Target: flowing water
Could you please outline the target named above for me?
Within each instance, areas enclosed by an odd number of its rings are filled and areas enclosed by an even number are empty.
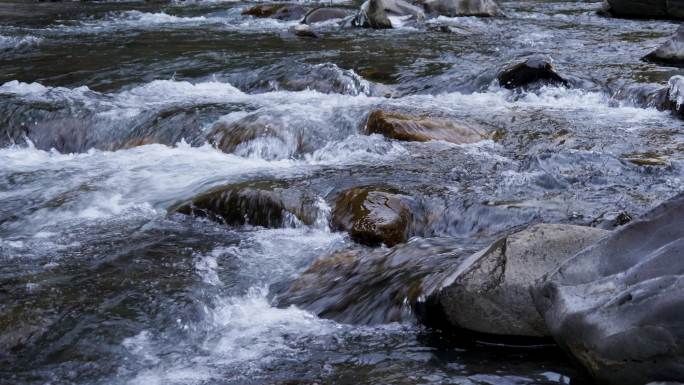
[[[399,189],[416,199],[426,216],[414,235],[441,239],[436,250],[426,246],[420,260],[434,256],[443,268],[454,253],[443,253],[445,241],[460,250],[475,249],[502,233],[536,222],[560,222],[609,227],[616,214],[637,215],[684,189],[684,140],[682,122],[669,114],[613,97],[623,86],[663,83],[683,70],[644,63],[638,59],[668,38],[678,25],[668,22],[617,20],[596,16],[600,2],[501,1],[508,18],[439,18],[427,24],[450,26],[450,34],[415,24],[383,31],[342,28],[334,21],[315,26],[322,39],[299,39],[289,31],[297,22],[241,16],[241,10],[256,3],[200,0],[174,3],[0,3],[0,384],[575,384],[584,382],[582,373],[556,349],[521,350],[452,341],[403,317],[400,322],[345,323],[322,318],[296,307],[277,308],[272,300],[273,285],[298,276],[316,257],[342,250],[365,251],[343,234],[329,229],[330,206],[336,193],[353,186],[381,185]],[[215,186],[253,181],[277,182],[313,198],[315,220],[308,224],[295,220],[282,228],[234,227],[169,212],[169,208]],[[474,144],[397,142],[364,133],[365,116],[376,108],[434,114],[484,127],[493,138]],[[535,53],[549,54],[574,88],[550,87],[524,92],[501,89],[492,78],[501,67]],[[229,124],[246,118],[275,126],[273,135],[255,137],[226,154],[207,143],[206,136],[215,124]],[[338,7],[356,8],[359,4],[334,1]]]

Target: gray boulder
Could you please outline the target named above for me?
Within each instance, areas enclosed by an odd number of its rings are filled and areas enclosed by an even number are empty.
[[[403,0],[366,0],[361,6],[359,11],[352,24],[356,26],[365,28],[382,29],[394,28],[389,17],[395,17],[409,16],[417,20],[424,20],[425,16],[421,9]]]
[[[644,57],[644,60],[653,62],[680,65],[684,65],[684,26],[680,26],[673,38],[668,41],[651,53]]]
[[[684,0],[604,0],[604,6],[602,12],[617,17],[643,19],[684,19]]]
[[[317,8],[312,10],[306,14],[302,22],[302,23],[306,24],[310,24],[323,22],[331,20],[340,19],[346,18],[352,14],[349,9],[339,8],[325,7],[323,8]]]
[[[532,292],[537,307],[552,335],[560,345],[580,361],[600,384],[641,385],[651,382],[682,381],[684,375],[684,193],[651,211],[639,221],[632,222],[574,256],[536,285]]]
[[[537,279],[554,270],[562,263],[582,249],[608,234],[608,231],[589,227],[553,224],[540,224],[500,239],[487,248],[465,259],[449,279],[443,284],[443,288],[428,299],[431,315],[445,317],[447,321],[422,318],[428,324],[450,325],[463,329],[490,334],[512,336],[537,337],[549,336],[543,320],[536,309],[529,288]]]
[[[451,17],[466,16],[476,16],[485,17],[502,16],[503,12],[494,0],[426,0],[423,4],[426,13],[442,15]]]

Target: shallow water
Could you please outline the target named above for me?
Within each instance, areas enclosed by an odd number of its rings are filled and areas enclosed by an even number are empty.
[[[600,2],[501,1],[507,19],[444,18],[428,21],[458,28],[456,33],[440,33],[413,26],[381,31],[346,29],[330,22],[315,27],[324,38],[304,41],[287,32],[295,23],[241,16],[239,11],[255,3],[227,1],[194,1],[165,4],[113,2],[82,3],[0,4],[0,348],[0,383],[169,384],[583,384],[585,376],[556,349],[505,349],[452,339],[416,325],[409,315],[399,323],[355,325],[324,319],[297,307],[274,307],[271,286],[300,274],[316,257],[342,250],[366,250],[327,226],[331,203],[336,193],[353,186],[379,185],[395,187],[416,198],[429,218],[414,235],[421,237],[449,237],[458,247],[472,248],[498,235],[539,221],[606,226],[602,218],[621,211],[635,216],[684,189],[682,122],[671,115],[612,98],[620,87],[644,83],[663,83],[683,70],[645,63],[638,60],[674,32],[676,23],[606,19],[595,14]],[[247,181],[280,181],[317,199],[317,220],[309,226],[295,220],[287,228],[232,227],[168,212],[171,207],[213,187]],[[379,107],[452,118],[485,128],[494,138],[476,144],[456,145],[443,142],[408,143],[363,134],[367,112]],[[552,55],[558,70],[576,86],[570,89],[551,87],[523,93],[498,88],[492,77],[502,66],[533,53]],[[218,121],[226,125],[243,119],[263,121],[277,128],[274,135],[252,139],[228,155],[207,144],[206,135]],[[359,4],[338,2],[339,6],[354,8]]]

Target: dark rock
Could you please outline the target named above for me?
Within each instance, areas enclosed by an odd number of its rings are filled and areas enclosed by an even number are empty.
[[[672,19],[679,20],[684,19],[684,0],[604,0],[604,5],[602,13],[617,17],[640,19]]]
[[[674,36],[669,40],[651,53],[644,57],[644,60],[652,62],[677,65],[684,65],[684,26],[680,26]]]
[[[259,5],[245,9],[240,13],[243,15],[248,15],[260,18],[271,18],[284,21],[299,20],[306,14],[308,10],[300,5],[294,4],[270,4],[266,5]]]
[[[186,202],[177,205],[169,211],[193,216],[207,218],[217,222],[232,226],[249,225],[277,228],[293,225],[300,221],[306,224],[312,224],[315,220],[317,211],[315,207],[315,201],[299,192],[287,188],[287,184],[283,182],[265,181],[258,181],[218,187],[197,196]]]
[[[340,19],[350,16],[354,13],[349,11],[351,10],[341,8],[323,7],[325,8],[317,8],[312,10],[306,14],[303,20],[303,24],[310,24],[323,22],[331,20]]]
[[[365,28],[382,29],[393,28],[392,24],[389,18],[391,16],[411,16],[417,20],[422,20],[426,17],[421,9],[403,0],[367,0],[361,6],[359,11],[353,22],[353,25]]]
[[[460,259],[465,258],[475,250],[462,247],[456,238],[432,238],[428,239],[416,237],[387,251],[381,250],[365,250],[343,251],[320,257],[295,279],[274,286],[275,302],[278,306],[285,307],[293,305],[316,314],[320,317],[333,319],[339,322],[355,324],[377,324],[395,322],[415,321],[414,308],[421,297],[430,293],[435,289],[435,285],[449,275]]]
[[[379,110],[375,110],[369,114],[366,126],[368,134],[372,134],[377,133],[389,138],[405,141],[417,141],[422,142],[432,140],[442,140],[458,144],[479,142],[484,139],[485,134],[483,130],[469,126],[465,124],[458,124],[450,120],[435,118],[411,116]]]
[[[611,230],[624,225],[632,221],[633,219],[629,213],[623,211],[621,212],[606,212],[602,214],[591,223],[592,227],[603,228],[601,229]]]
[[[562,86],[568,87],[569,83],[556,72],[551,58],[547,56],[532,56],[523,62],[512,65],[499,72],[497,78],[500,86],[509,89],[526,89],[545,85]]]
[[[684,117],[684,76],[677,75],[670,78],[667,86],[652,84],[640,84],[627,86],[617,91],[613,96],[615,99],[628,101],[634,105],[645,108],[655,108],[661,111],[671,111],[675,116]]]
[[[474,16],[485,17],[502,16],[503,14],[500,8],[494,0],[426,0],[423,4],[426,13],[441,15],[452,17],[465,16]]]
[[[641,220],[632,222],[574,256],[536,285],[533,292],[535,303],[549,330],[558,343],[582,363],[600,384],[640,385],[652,382],[680,381],[684,376],[684,279],[684,193],[646,214]]]
[[[332,220],[334,227],[339,230],[347,231],[353,240],[365,245],[376,246],[383,244],[390,246],[405,242],[408,238],[412,216],[411,209],[409,205],[411,198],[391,190],[366,187],[359,187],[344,191],[336,198]]]
[[[432,313],[423,316],[423,323],[445,325],[476,332],[499,335],[529,337],[543,337],[549,335],[543,320],[537,311],[530,293],[530,287],[537,279],[554,270],[569,257],[608,234],[608,231],[594,228],[569,225],[544,224],[533,226],[527,229],[500,239],[487,248],[461,261],[454,274],[441,284],[443,288],[428,298],[428,303]],[[441,316],[447,319],[430,319]]]

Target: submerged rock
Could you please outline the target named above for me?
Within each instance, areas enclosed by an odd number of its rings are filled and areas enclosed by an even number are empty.
[[[612,96],[619,100],[626,100],[637,106],[645,108],[654,108],[663,111],[670,111],[675,115],[681,118],[684,117],[684,76],[672,76],[666,86],[654,84],[640,84],[627,86],[621,89]]]
[[[538,55],[527,58],[524,62],[511,65],[498,73],[497,79],[501,87],[509,89],[526,89],[545,85],[562,86],[569,87],[568,81],[560,76],[555,70],[552,58],[542,55]]]
[[[271,18],[284,21],[299,20],[309,11],[300,5],[296,4],[268,4],[266,5],[259,5],[245,9],[240,13],[243,15],[248,15],[260,18]]]
[[[448,16],[449,17],[470,16],[489,17],[500,16],[504,14],[498,5],[494,0],[427,0],[422,3],[426,13]]]
[[[375,110],[369,114],[366,126],[368,134],[372,134],[377,133],[393,139],[405,141],[417,141],[422,142],[432,140],[441,140],[458,144],[480,142],[485,136],[483,130],[463,124],[458,124],[452,121],[444,119],[411,116],[379,110]]]
[[[684,214],[684,195],[681,194],[647,214],[642,219],[629,224],[571,258],[537,285],[532,292],[536,305],[555,340],[582,363],[598,382],[605,384],[640,385],[654,381],[677,381],[684,378],[684,319],[681,312],[684,307]]]
[[[215,123],[206,140],[214,146],[224,152],[247,156],[255,155],[267,159],[274,159],[285,158],[307,150],[300,133],[283,126],[279,120],[272,116],[255,113],[229,123],[221,121]]]
[[[299,37],[310,38],[319,38],[320,36],[313,31],[308,24],[299,24],[295,26],[294,25],[293,30],[294,34]]]
[[[370,246],[378,246],[382,244],[390,246],[405,242],[408,238],[412,219],[412,213],[409,205],[411,198],[393,190],[368,187],[357,187],[343,192],[336,198],[332,218],[333,226],[339,230],[347,231],[353,240],[362,244]]]
[[[306,24],[310,24],[323,22],[331,20],[340,19],[350,16],[353,14],[350,10],[342,8],[325,7],[321,8],[317,8],[312,10],[305,15],[302,23]]]
[[[414,320],[414,308],[421,296],[431,293],[434,289],[436,283],[442,281],[459,261],[471,253],[473,249],[462,247],[458,239],[450,238],[413,238],[408,243],[397,245],[389,251],[371,250],[344,251],[322,256],[315,261],[298,277],[288,282],[282,282],[274,287],[276,305],[283,307],[294,305],[323,317],[346,323],[359,324],[374,324],[409,321]]]
[[[604,6],[601,12],[613,16],[617,17],[641,19],[675,19],[679,20],[684,19],[684,0],[604,0]]]
[[[569,225],[543,224],[534,226],[496,241],[492,245],[462,261],[453,275],[442,284],[443,288],[427,299],[426,313],[422,315],[423,321],[428,324],[459,328],[482,333],[511,336],[536,337],[549,336],[543,320],[537,311],[529,290],[531,285],[542,276],[554,270],[568,258],[610,232],[594,228]]]
[[[229,185],[212,189],[174,207],[170,211],[193,216],[207,218],[217,222],[232,226],[249,225],[271,228],[278,228],[293,225],[300,221],[307,225],[315,222],[316,212],[314,200],[292,189],[288,189],[286,183],[271,181],[258,181]]]
[[[409,16],[421,21],[426,17],[421,9],[403,0],[366,0],[361,6],[359,11],[353,22],[353,25],[365,28],[381,29],[394,28],[389,17],[398,17]]]
[[[674,36],[669,40],[651,53],[644,57],[644,60],[653,62],[678,65],[684,65],[684,26],[680,26]]]

